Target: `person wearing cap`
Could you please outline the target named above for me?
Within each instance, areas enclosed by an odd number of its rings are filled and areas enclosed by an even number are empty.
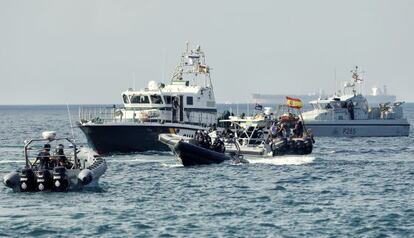
[[[43,147],[43,149],[38,155],[34,164],[38,161],[39,161],[39,165],[41,169],[47,169],[49,168],[50,160],[50,148],[51,148],[50,144],[45,144]]]

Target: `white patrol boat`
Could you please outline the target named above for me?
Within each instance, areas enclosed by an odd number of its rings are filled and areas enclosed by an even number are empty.
[[[169,147],[158,141],[158,135],[162,133],[175,133],[185,136],[193,136],[196,131],[217,124],[217,111],[214,93],[210,75],[210,67],[206,65],[204,53],[199,46],[191,51],[187,42],[186,51],[182,54],[180,62],[175,71],[169,84],[157,83],[151,80],[145,89],[138,90],[130,89],[122,93],[122,97],[124,105],[122,108],[81,108],[79,112],[80,119],[79,126],[86,136],[90,145],[100,154],[141,152],[148,151],[168,151]]]
[[[358,72],[358,66],[352,71],[352,81],[344,84],[344,89],[342,94],[309,102],[314,110],[303,113],[303,118],[306,124],[307,128],[310,128],[315,136],[342,137],[374,137],[407,136],[409,135],[410,124],[403,114],[402,102],[387,103],[379,104],[378,107],[370,107],[366,98],[356,90],[356,84],[362,81]]]

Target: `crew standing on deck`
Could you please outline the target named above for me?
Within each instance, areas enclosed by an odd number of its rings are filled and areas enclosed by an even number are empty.
[[[51,148],[50,144],[45,144],[43,147],[43,149],[38,155],[35,162],[39,161],[39,165],[41,169],[48,169],[50,166],[50,148]]]
[[[354,105],[352,101],[350,101],[347,105],[348,112],[350,113],[350,119],[353,120],[354,120],[355,116],[354,115]]]
[[[295,137],[300,138],[304,137],[303,136],[304,129],[303,122],[300,120],[298,120],[295,125],[294,131]]]
[[[71,166],[70,165],[69,161],[65,155],[64,152],[64,148],[63,144],[59,144],[57,148],[56,149],[56,155],[57,163],[55,163],[59,166],[63,166],[67,168]]]

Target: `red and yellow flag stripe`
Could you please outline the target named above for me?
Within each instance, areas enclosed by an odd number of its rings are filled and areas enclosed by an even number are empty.
[[[287,101],[287,105],[292,108],[301,109],[303,106],[303,104],[301,100],[297,98],[288,97],[288,96],[286,97]]]

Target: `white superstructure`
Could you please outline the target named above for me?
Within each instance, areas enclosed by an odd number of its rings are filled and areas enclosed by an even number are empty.
[[[376,107],[370,107],[366,98],[356,90],[356,85],[362,80],[358,73],[358,67],[352,71],[352,81],[345,83],[342,95],[335,95],[324,99],[320,99],[310,102],[313,110],[303,113],[304,120],[308,128],[312,129],[315,136],[398,136],[408,136],[410,124],[404,116],[402,106],[403,102],[387,103],[380,104]]]
[[[139,90],[129,89],[121,93],[123,104],[121,108],[114,107],[96,108],[81,108],[79,112],[79,126],[86,136],[91,147],[100,154],[125,153],[151,151],[170,151],[169,147],[158,141],[158,135],[162,133],[175,133],[186,136],[193,136],[196,130],[203,130],[217,123],[217,110],[213,87],[210,76],[210,68],[205,61],[205,54],[198,45],[195,49],[190,50],[187,42],[186,51],[181,55],[181,59],[172,76],[171,81],[165,84],[152,81],[148,83],[147,87]]]
[[[216,123],[217,118],[215,98],[212,83],[210,77],[210,69],[205,60],[205,54],[198,45],[194,50],[189,50],[187,43],[187,50],[182,54],[181,60],[168,84],[158,83],[154,81],[150,81],[145,89],[137,90],[129,89],[122,93],[124,108],[117,111],[117,118],[122,119],[129,119],[133,121],[144,122],[166,122],[192,124],[209,126]]]

